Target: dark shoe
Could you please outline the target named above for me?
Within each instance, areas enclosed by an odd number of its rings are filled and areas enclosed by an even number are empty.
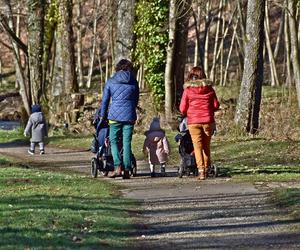
[[[129,170],[124,170],[123,179],[130,179],[130,174]]]
[[[155,175],[156,177],[155,172],[151,172],[150,176],[153,177],[155,177]]]
[[[35,151],[30,149],[29,148],[28,152],[30,155],[34,155]]]
[[[109,177],[112,178],[120,177],[122,173],[122,171],[121,167],[117,167],[115,170]]]
[[[45,151],[44,150],[40,150],[40,155],[46,154],[45,153]]]

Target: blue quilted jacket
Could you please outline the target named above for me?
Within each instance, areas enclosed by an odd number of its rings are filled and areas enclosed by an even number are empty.
[[[138,84],[134,76],[131,72],[122,70],[115,73],[111,78],[107,80],[104,90],[102,99],[100,115],[102,117],[106,117],[110,120],[121,122],[136,121],[137,117],[136,112],[136,108],[138,103],[139,95],[139,89]],[[108,115],[106,114],[108,110]]]

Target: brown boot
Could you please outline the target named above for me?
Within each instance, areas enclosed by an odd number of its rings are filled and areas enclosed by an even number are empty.
[[[199,172],[198,179],[201,180],[205,180],[206,178],[205,170],[204,169],[200,169]]]
[[[122,171],[121,166],[120,166],[116,168],[115,171],[108,177],[113,178],[118,177],[122,175]]]
[[[130,174],[129,170],[125,169],[127,170],[124,170],[123,179],[130,179]]]

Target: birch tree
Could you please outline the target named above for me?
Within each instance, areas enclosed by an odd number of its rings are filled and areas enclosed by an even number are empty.
[[[165,73],[165,108],[166,120],[170,120],[173,112],[174,94],[174,87],[173,89],[174,81],[173,83],[174,77],[173,79],[174,73],[174,57],[176,33],[176,0],[170,0],[169,15],[169,26],[168,33],[169,35],[168,40]]]

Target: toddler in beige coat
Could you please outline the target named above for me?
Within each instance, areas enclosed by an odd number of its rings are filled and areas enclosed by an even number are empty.
[[[160,122],[159,118],[153,118],[152,122],[151,122],[149,130],[144,133],[146,137],[144,142],[143,151],[148,157],[150,168],[151,177],[155,177],[155,165],[160,165],[161,169],[161,175],[165,177],[165,173],[166,163],[170,152],[170,148],[169,143],[165,134],[165,132],[160,126]]]

